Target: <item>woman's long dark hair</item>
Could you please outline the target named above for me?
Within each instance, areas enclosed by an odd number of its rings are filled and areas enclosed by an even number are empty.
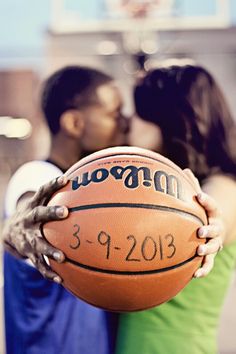
[[[236,178],[236,126],[223,95],[220,89],[212,76],[203,67],[191,65],[179,66],[175,65],[173,66],[160,68],[152,70],[139,82],[135,89],[134,96],[135,100],[136,110],[139,116],[158,125],[162,131],[164,144],[164,152],[166,156],[172,160],[182,168],[191,168],[195,175],[201,180],[207,176],[214,173],[221,172],[232,175]]]

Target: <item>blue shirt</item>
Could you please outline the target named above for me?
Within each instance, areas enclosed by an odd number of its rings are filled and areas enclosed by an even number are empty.
[[[5,318],[6,346],[7,354],[109,354],[113,353],[116,328],[116,315],[96,308],[80,300],[70,293],[62,286],[45,279],[35,268],[23,261],[15,258],[5,251],[4,258],[4,296]],[[8,217],[14,210],[17,200],[25,191],[36,191],[40,185],[60,174],[62,172],[50,163],[41,161],[33,161],[22,166],[10,181],[6,195],[6,202],[5,209]],[[29,183],[30,170],[38,177]]]

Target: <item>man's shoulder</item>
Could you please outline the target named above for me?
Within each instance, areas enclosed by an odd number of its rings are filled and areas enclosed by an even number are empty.
[[[47,161],[39,160],[36,160],[27,162],[26,163],[19,167],[13,175],[11,179],[17,178],[24,177],[28,175],[30,177],[36,178],[45,174],[45,173],[54,174],[60,175],[62,173],[60,169],[52,163]]]
[[[17,202],[21,196],[27,192],[36,192],[40,186],[46,183],[62,174],[62,171],[57,167],[51,163],[46,161],[34,160],[36,161],[31,161],[24,164],[14,173],[9,182],[7,188],[5,196],[5,213],[7,217],[11,215],[15,210]]]

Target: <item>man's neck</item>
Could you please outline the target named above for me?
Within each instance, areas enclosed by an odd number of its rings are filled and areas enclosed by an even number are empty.
[[[52,140],[50,152],[48,159],[49,160],[53,162],[63,170],[66,170],[79,160],[81,157],[81,153],[79,153],[78,144],[79,143],[75,140],[65,138],[55,137]]]

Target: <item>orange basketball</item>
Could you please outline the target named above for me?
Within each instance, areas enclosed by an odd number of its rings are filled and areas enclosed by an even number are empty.
[[[66,205],[69,209],[68,219],[46,223],[43,227],[45,237],[51,244],[65,253],[67,259],[61,265],[51,260],[51,267],[63,278],[63,285],[74,294],[86,302],[101,308],[114,311],[135,311],[149,308],[167,301],[176,295],[191,279],[197,268],[201,265],[202,259],[196,253],[197,246],[203,241],[197,237],[197,229],[208,222],[204,209],[196,201],[197,188],[178,166],[161,155],[144,149],[127,147],[118,147],[103,150],[84,158],[69,169],[66,174],[71,181],[51,198],[49,205]]]

